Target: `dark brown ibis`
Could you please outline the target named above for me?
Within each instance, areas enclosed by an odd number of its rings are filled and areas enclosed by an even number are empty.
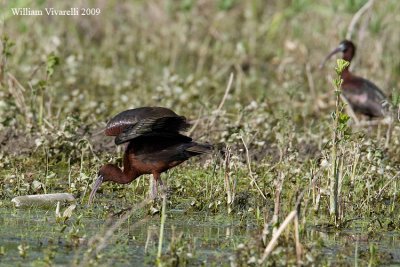
[[[144,174],[152,174],[154,179],[151,195],[152,198],[156,197],[158,185],[162,185],[160,174],[182,163],[191,157],[210,152],[212,151],[212,146],[207,144],[201,144],[193,142],[191,138],[180,134],[180,131],[184,131],[190,126],[185,117],[177,115],[176,113],[169,109],[161,107],[142,107],[124,111],[112,118],[108,123],[105,130],[105,134],[109,136],[115,136],[115,143],[118,145],[128,142],[126,148],[123,160],[123,171],[118,166],[111,164],[107,164],[101,167],[89,197],[89,204],[92,203],[95,193],[102,183],[110,181],[121,184],[126,184],[131,182],[138,177]]]
[[[385,95],[375,84],[368,80],[357,76],[351,73],[348,66],[342,71],[341,78],[343,79],[342,90],[343,95],[354,111],[371,117],[381,117],[385,116],[385,105],[387,98]],[[353,42],[345,40],[340,43],[338,47],[331,52],[326,58],[321,65],[321,68],[325,63],[325,62],[335,54],[341,52],[343,53],[343,59],[349,62],[352,60],[355,54],[356,48]]]

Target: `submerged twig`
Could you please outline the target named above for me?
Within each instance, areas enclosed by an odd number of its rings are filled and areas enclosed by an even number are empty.
[[[99,233],[92,237],[89,241],[89,248],[82,261],[78,266],[87,266],[91,256],[93,253],[97,254],[101,252],[105,248],[106,248],[112,237],[115,231],[120,228],[123,223],[131,216],[132,216],[134,212],[143,208],[151,201],[148,197],[141,202],[134,208],[132,208],[113,224],[108,228],[103,231],[105,232]],[[148,217],[138,221],[132,226],[135,227],[148,220]],[[78,257],[79,253],[76,253],[75,256]]]
[[[259,264],[262,264],[270,254],[273,250],[276,244],[278,239],[282,233],[293,219],[295,218],[297,214],[297,210],[294,210],[289,213],[289,214],[285,219],[278,229],[274,234],[272,237],[272,238],[265,249],[262,257],[259,261]]]
[[[259,259],[258,263],[261,264],[266,260],[271,253],[275,247],[278,239],[282,233],[287,227],[292,220],[296,218],[298,219],[301,201],[302,200],[304,196],[306,191],[310,189],[310,185],[303,190],[297,198],[296,202],[295,207],[287,216],[280,226],[273,235],[270,241],[266,247],[264,251],[263,256]],[[298,255],[298,263],[300,262],[301,252],[301,243],[296,241],[296,252]],[[299,239],[299,235],[298,228],[295,233],[296,237],[295,235],[296,240]],[[298,227],[298,223],[297,226],[295,221],[295,223],[295,227]]]

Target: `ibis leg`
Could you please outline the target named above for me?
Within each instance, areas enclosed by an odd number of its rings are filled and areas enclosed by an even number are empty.
[[[157,195],[157,183],[156,179],[153,174],[153,177],[151,177],[150,185],[149,196],[150,199],[155,199]]]
[[[158,193],[158,185],[161,184],[162,186],[162,180],[161,182],[160,174],[158,173],[153,173],[152,176],[153,176],[152,183],[151,187],[150,196],[151,199],[155,199],[157,197]]]
[[[158,179],[158,184],[160,187],[162,195],[163,194],[165,193],[165,187],[163,181],[162,183],[161,174]]]

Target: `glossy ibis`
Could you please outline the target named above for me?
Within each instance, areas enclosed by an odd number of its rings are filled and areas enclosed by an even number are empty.
[[[161,107],[143,107],[124,111],[112,118],[108,123],[105,130],[105,134],[109,136],[116,136],[115,140],[116,146],[127,142],[127,144],[123,160],[123,171],[118,166],[111,164],[106,164],[100,168],[97,179],[94,184],[89,199],[89,204],[92,203],[95,193],[102,183],[109,181],[121,184],[126,184],[131,182],[138,177],[144,174],[153,174],[154,181],[150,195],[153,199],[157,193],[158,184],[162,185],[160,174],[180,164],[193,156],[211,152],[213,146],[194,142],[190,138],[179,133],[190,126],[185,117],[177,115],[176,113],[169,109]]]
[[[383,92],[374,84],[368,80],[357,76],[351,73],[348,66],[342,71],[341,77],[343,80],[342,88],[343,95],[354,111],[371,117],[382,117],[386,115],[385,112],[384,104],[387,100],[387,98]],[[325,63],[325,62],[335,54],[341,52],[343,53],[343,59],[349,62],[352,60],[355,54],[356,48],[353,42],[345,40],[340,43],[338,47],[331,52],[326,58],[321,65],[321,68]]]

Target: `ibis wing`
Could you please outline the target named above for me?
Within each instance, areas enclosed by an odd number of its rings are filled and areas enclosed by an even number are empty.
[[[131,109],[121,112],[112,118],[108,123],[105,130],[105,134],[109,136],[117,136],[126,130],[126,128],[131,127],[144,120],[148,120],[150,121],[155,120],[159,118],[170,117],[180,117],[176,113],[169,109],[161,107],[140,107],[142,108]]]
[[[188,142],[186,143],[176,144],[166,147],[161,150],[157,151],[153,151],[150,153],[148,153],[137,155],[137,158],[144,162],[148,161],[153,162],[167,162],[184,161],[194,156],[213,152],[212,151],[212,145],[200,144],[193,142]]]
[[[346,98],[349,102],[354,110],[362,113],[369,116],[379,117],[384,115],[385,113],[384,103],[387,99],[385,95],[376,85],[369,81],[365,79],[359,77],[355,77],[349,82],[343,84],[344,89],[343,93]]]
[[[144,135],[161,135],[171,133],[178,133],[187,129],[190,125],[183,116],[175,116],[177,117],[172,117],[150,118],[144,119],[134,124],[128,126],[116,137],[115,142],[118,145],[138,137]]]
[[[214,148],[212,145],[206,144],[201,144],[193,142],[192,143],[193,145],[185,149],[186,152],[193,153],[196,155],[203,154],[207,154],[212,152]]]

